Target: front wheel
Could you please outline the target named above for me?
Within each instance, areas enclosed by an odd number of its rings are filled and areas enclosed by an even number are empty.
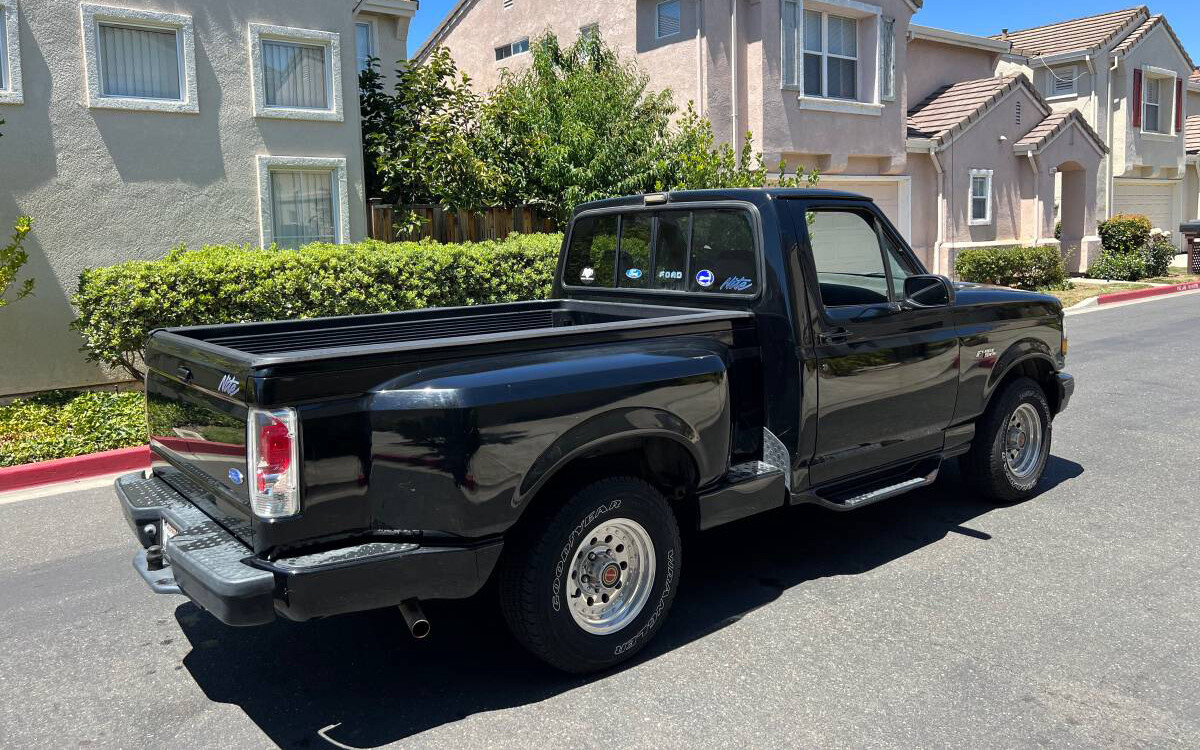
[[[1052,419],[1045,393],[1036,382],[1028,378],[1018,378],[996,395],[989,410],[979,422],[971,451],[961,458],[960,466],[967,481],[983,496],[993,501],[1005,503],[1017,502],[1031,496],[1044,472],[1051,446]]]
[[[653,637],[666,618],[678,587],[682,549],[677,521],[662,493],[640,479],[625,477],[599,481],[576,492],[562,507],[530,525],[510,541],[500,573],[499,584],[502,612],[514,636],[535,655],[565,672],[584,673],[604,669],[631,657]]]

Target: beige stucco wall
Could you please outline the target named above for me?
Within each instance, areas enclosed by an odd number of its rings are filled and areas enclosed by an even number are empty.
[[[944,44],[922,39],[913,39],[908,42],[908,55],[906,72],[910,107],[914,106],[942,87],[957,82],[993,77],[998,55],[989,51],[957,45]]]
[[[1184,157],[1184,140],[1182,132],[1169,135],[1145,134],[1133,126],[1132,93],[1134,70],[1150,66],[1173,71],[1185,80],[1190,73],[1190,67],[1164,27],[1160,25],[1125,56],[1118,74],[1114,79],[1114,97],[1120,97],[1122,111],[1114,118],[1115,140],[1120,143],[1119,158],[1114,159],[1114,177],[1152,177],[1167,179],[1180,176]],[[1173,106],[1168,114],[1172,131],[1175,123],[1175,114]],[[1174,102],[1174,90],[1168,100]]]
[[[92,109],[87,106],[78,1],[23,0],[20,11],[20,34],[25,100],[22,105],[0,105],[0,117],[7,120],[0,143],[0,225],[9,226],[18,214],[30,214],[37,222],[28,242],[29,271],[37,281],[36,296],[0,310],[0,347],[10,355],[0,359],[0,394],[98,383],[105,378],[77,352],[82,342],[67,328],[74,316],[69,300],[81,269],[137,258],[159,258],[176,244],[257,243],[260,237],[256,155],[346,157],[349,166],[350,238],[362,238],[365,229],[353,22],[348,3],[319,0],[111,0],[121,6],[193,15],[199,114]],[[344,123],[254,118],[247,25],[250,21],[340,32]]]

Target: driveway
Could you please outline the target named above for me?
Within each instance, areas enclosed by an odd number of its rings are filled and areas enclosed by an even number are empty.
[[[180,597],[154,597],[129,566],[135,546],[107,488],[0,504],[0,744],[10,747],[376,747],[395,742],[408,747],[823,747],[1200,746],[1200,426],[1199,296],[1191,295],[1070,317],[1071,370],[1079,380],[1074,402],[1055,424],[1054,455],[1038,498],[1013,507],[992,508],[963,491],[952,468],[932,489],[840,516],[809,508],[788,509],[697,537],[686,551],[682,588],[666,628],[633,665],[590,679],[563,677],[527,657],[508,637],[490,599],[428,605],[434,635],[415,643],[394,611],[251,629],[228,629]]]

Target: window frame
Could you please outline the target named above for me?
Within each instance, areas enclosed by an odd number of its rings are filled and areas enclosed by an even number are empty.
[[[342,69],[340,33],[319,30],[251,23],[248,28],[254,101],[254,117],[259,118],[344,122],[342,84]],[[290,107],[267,104],[262,48],[263,41],[269,41],[314,46],[324,46],[326,50],[324,67],[326,78],[327,108],[312,108]]]
[[[598,208],[580,212],[573,217],[563,248],[570,248],[577,222],[585,218],[616,214],[618,218],[618,231],[617,256],[614,260],[614,274],[618,274],[620,242],[624,230],[622,214],[642,213],[691,212],[706,210],[741,210],[749,216],[755,252],[756,288],[752,294],[716,291],[704,292],[647,288],[585,286],[569,283],[566,277],[567,251],[563,252],[556,273],[556,279],[563,289],[590,293],[628,295],[633,294],[660,295],[695,300],[721,300],[747,302],[755,301],[763,294],[766,267],[764,257],[763,221],[758,206],[748,201],[727,200],[723,201],[696,201],[647,205],[633,205]],[[654,216],[652,221],[651,274],[657,263],[658,241],[658,217]],[[683,276],[690,286],[692,244],[695,234],[693,217],[689,224],[688,267]],[[619,279],[614,277],[614,283],[619,285]]]
[[[1047,101],[1078,98],[1079,65],[1065,65],[1057,68],[1047,67],[1046,75],[1047,89],[1045,97]],[[1071,87],[1069,91],[1057,92],[1055,86],[1058,81],[1069,77]]]
[[[1172,71],[1148,66],[1142,69],[1141,115],[1140,134],[1153,137],[1174,137],[1178,135],[1176,128],[1176,103],[1178,74]],[[1147,128],[1148,120],[1147,112],[1150,105],[1158,108],[1159,130]],[[1147,94],[1152,81],[1157,81],[1159,85],[1159,101],[1152,105]],[[1166,97],[1162,96],[1165,87]],[[1163,121],[1164,113],[1167,119]]]
[[[835,102],[864,102],[860,95],[860,65],[862,61],[860,36],[862,18],[844,15],[818,8],[810,9],[800,2],[798,45],[797,53],[798,83],[788,85],[797,87],[804,97],[820,99]],[[849,60],[855,63],[855,95],[851,97],[836,97],[829,94],[828,78],[829,59]],[[831,17],[851,22],[855,25],[855,56],[849,56],[831,52],[829,48],[829,21]],[[806,86],[804,59],[809,55],[819,55],[821,76],[820,93],[809,93]],[[806,39],[807,17],[808,12],[820,17],[821,50],[817,51],[807,49]],[[877,60],[882,60],[881,42],[876,51]],[[875,86],[882,97],[882,80],[878,80]],[[878,24],[882,30],[882,15]]]
[[[655,25],[656,39],[660,40],[682,35],[683,31],[683,27],[682,4],[681,0],[659,0],[655,5],[656,12]],[[664,5],[674,5],[678,13],[679,28],[675,31],[667,34],[663,33],[661,21],[662,17],[661,10]]]
[[[816,307],[825,324],[837,324],[847,316],[846,312],[870,308],[884,308],[895,309],[903,296],[903,288],[897,288],[884,244],[885,239],[896,249],[899,259],[911,276],[925,275],[929,273],[909,245],[890,224],[861,202],[832,202],[798,201],[793,209],[797,224],[802,225],[802,245],[804,249],[801,265],[803,276],[808,283],[806,294],[817,303]],[[806,216],[809,211],[819,211],[851,213],[867,218],[875,234],[889,292],[889,300],[885,302],[875,302],[846,305],[827,306],[823,298]],[[831,315],[829,311],[839,311],[839,315]]]
[[[0,75],[0,104],[23,104],[23,86],[18,19],[19,13],[19,0],[0,0]]]
[[[350,215],[347,159],[343,157],[306,157],[261,155],[257,159],[260,236],[260,247],[267,248],[274,242],[276,233],[274,224],[273,201],[271,177],[272,172],[329,172],[332,185],[333,214],[335,221],[335,244],[345,244],[349,242]]]
[[[528,54],[530,50],[530,37],[524,37],[513,42],[494,48],[497,55],[496,62],[499,63],[521,55]],[[519,51],[514,51],[515,47],[523,44],[524,48]],[[507,50],[507,53],[502,58],[499,54],[501,50]]]
[[[194,29],[192,17],[185,14],[122,8],[83,3],[80,8],[84,47],[85,74],[89,108],[136,110],[170,113],[199,114],[195,55]],[[176,37],[177,60],[179,68],[180,99],[105,95],[100,54],[100,29],[102,25],[111,27],[174,32]]]
[[[969,173],[968,192],[968,226],[986,226],[993,224],[993,183],[994,169],[971,169]],[[974,211],[974,203],[979,198],[975,195],[974,186],[976,178],[986,178],[986,216],[982,219],[975,218]]]
[[[355,20],[355,49],[357,72],[362,73],[368,68],[364,67],[364,62],[359,58],[358,41],[358,27],[365,26],[368,30],[368,59],[373,58],[377,58],[378,44],[378,40],[376,28],[376,24],[372,19],[366,18],[359,18]]]
[[[891,102],[897,100],[897,50],[895,29],[897,18],[881,15],[879,19],[879,36],[877,53],[880,63],[879,78],[879,96],[881,101]],[[884,55],[885,41],[888,41],[889,56]]]

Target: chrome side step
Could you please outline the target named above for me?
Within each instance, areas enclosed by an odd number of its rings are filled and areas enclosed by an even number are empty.
[[[847,511],[859,508],[901,495],[921,487],[927,486],[936,481],[940,470],[940,466],[926,474],[909,478],[884,486],[847,496],[829,499],[814,493],[807,496],[806,500],[830,509],[838,511]]]

